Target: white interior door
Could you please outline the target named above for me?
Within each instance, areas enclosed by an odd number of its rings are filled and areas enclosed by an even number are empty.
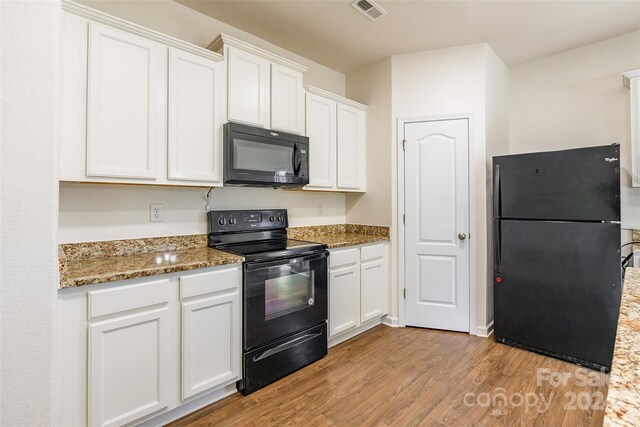
[[[418,122],[405,124],[405,253],[406,325],[469,332],[469,236],[468,119],[451,120]]]

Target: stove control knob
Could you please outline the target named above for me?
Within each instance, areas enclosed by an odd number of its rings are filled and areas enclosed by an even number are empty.
[[[218,220],[218,224],[222,226],[223,224],[224,226],[226,222],[224,217],[220,217]]]
[[[236,219],[234,217],[230,217],[228,220],[228,223],[231,225],[235,225],[236,223]]]
[[[277,219],[278,221],[279,222],[283,222],[284,218],[283,219],[283,215],[278,215]]]
[[[275,222],[275,215],[274,217],[273,215],[269,217],[270,222]]]

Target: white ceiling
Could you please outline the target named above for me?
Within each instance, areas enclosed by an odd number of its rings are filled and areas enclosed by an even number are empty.
[[[426,1],[378,0],[379,4],[390,14],[372,23],[350,6],[351,1],[333,0],[306,0],[288,1],[272,0],[230,1],[208,0],[177,0],[186,6],[255,35],[295,53],[344,73],[395,54],[487,42],[509,67],[566,50],[640,29],[640,0],[562,1]]]

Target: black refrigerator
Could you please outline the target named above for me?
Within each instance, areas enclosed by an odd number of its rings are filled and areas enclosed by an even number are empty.
[[[493,157],[493,183],[494,331],[497,341],[583,365],[590,368],[608,371],[611,366],[621,295],[620,170],[620,146],[612,145],[558,151]]]

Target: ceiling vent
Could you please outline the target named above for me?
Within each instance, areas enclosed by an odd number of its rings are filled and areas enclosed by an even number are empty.
[[[357,10],[365,16],[372,21],[376,20],[388,14],[384,9],[372,0],[357,0],[350,5]]]

